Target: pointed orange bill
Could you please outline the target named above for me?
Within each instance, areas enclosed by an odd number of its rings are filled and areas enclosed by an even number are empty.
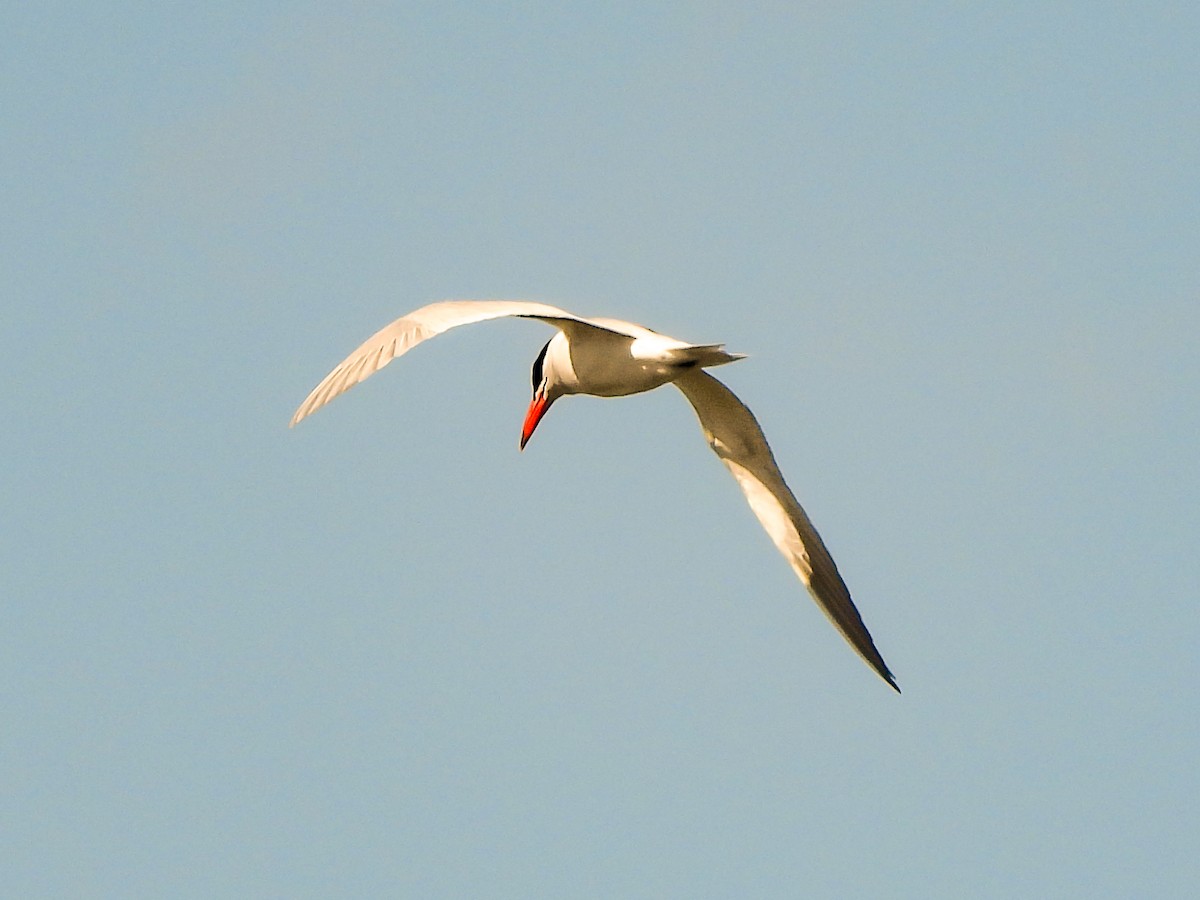
[[[519,449],[523,450],[538,424],[552,403],[544,394],[535,394],[528,409],[523,425]]]

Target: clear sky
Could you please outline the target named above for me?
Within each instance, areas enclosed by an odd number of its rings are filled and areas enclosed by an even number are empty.
[[[0,894],[16,897],[1185,897],[1200,880],[1200,455],[1200,12],[1195,4],[516,3],[88,3],[8,4],[0,18],[3,408],[0,543]],[[291,431],[288,417],[326,371],[378,327],[429,300],[517,296],[624,319],[750,355],[719,374],[757,413],[791,484],[824,536],[902,689],[898,697],[843,644],[766,538],[676,391],[558,403],[523,454],[516,451],[531,362],[550,332],[538,322],[503,321],[464,328],[423,346]]]

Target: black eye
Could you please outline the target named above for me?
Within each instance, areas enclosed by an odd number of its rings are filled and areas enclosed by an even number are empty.
[[[548,341],[546,345],[542,348],[533,364],[531,374],[533,391],[536,393],[543,379],[543,367],[545,358],[550,342]]]

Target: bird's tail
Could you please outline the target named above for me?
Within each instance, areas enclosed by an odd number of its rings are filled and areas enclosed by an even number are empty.
[[[735,354],[725,351],[724,344],[710,344],[708,345],[690,345],[671,350],[668,354],[671,362],[680,366],[704,368],[722,365],[745,358],[745,354]]]

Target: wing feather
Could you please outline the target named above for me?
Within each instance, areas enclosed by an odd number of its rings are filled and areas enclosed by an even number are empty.
[[[831,556],[809,518],[785,482],[760,427],[750,410],[722,383],[702,370],[694,369],[674,382],[693,406],[709,444],[733,475],[760,523],[825,614],[860,656],[898,692],[896,681],[874,643]]]
[[[331,371],[310,393],[297,409],[289,425],[294,425],[345,391],[364,380],[421,342],[457,326],[509,316],[537,318],[562,327],[574,323],[593,328],[637,336],[637,326],[613,320],[593,321],[545,304],[514,300],[459,300],[434,303],[409,313],[376,332]]]

